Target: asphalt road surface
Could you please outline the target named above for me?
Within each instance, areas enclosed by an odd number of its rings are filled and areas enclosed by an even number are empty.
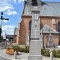
[[[0,56],[0,60],[11,60],[6,58],[5,58]]]
[[[0,43],[0,50],[3,49],[4,49],[4,44]],[[0,56],[0,60],[11,60],[6,58],[5,58]]]

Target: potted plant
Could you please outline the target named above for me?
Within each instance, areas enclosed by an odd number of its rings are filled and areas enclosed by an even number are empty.
[[[14,54],[14,49],[10,46],[6,48],[6,53],[11,55]]]
[[[6,54],[7,54],[11,53],[9,52],[10,48],[8,48],[10,47],[6,48]]]

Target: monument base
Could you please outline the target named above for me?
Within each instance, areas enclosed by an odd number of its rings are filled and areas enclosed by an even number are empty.
[[[31,55],[41,55],[42,43],[42,41],[40,40],[31,40],[30,42],[29,53]]]
[[[28,58],[28,60],[42,60],[42,55],[29,55]]]
[[[41,46],[42,42],[41,40],[31,40],[30,43],[30,49],[29,53],[28,60],[42,60],[41,52],[42,44]]]

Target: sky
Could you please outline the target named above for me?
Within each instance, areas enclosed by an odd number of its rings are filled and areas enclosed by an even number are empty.
[[[18,24],[21,20],[21,15],[23,11],[24,5],[24,0],[0,0],[0,13],[3,12],[4,13],[3,16],[5,18],[9,18],[9,20],[8,21],[4,20],[2,22],[2,30],[3,30],[2,34],[3,36],[6,32],[6,34],[10,34],[10,35],[14,34],[14,29],[18,27]],[[60,2],[60,0],[41,0],[44,1],[56,2]],[[0,19],[0,23],[1,25],[1,21]],[[1,16],[1,15],[0,14],[0,16]]]

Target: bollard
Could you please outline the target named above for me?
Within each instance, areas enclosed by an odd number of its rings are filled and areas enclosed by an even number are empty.
[[[51,50],[50,53],[50,60],[53,60],[53,54]]]
[[[17,59],[17,52],[15,50],[14,55],[14,59]]]
[[[14,58],[11,60],[16,60],[17,58],[17,52],[15,50],[14,54]]]

